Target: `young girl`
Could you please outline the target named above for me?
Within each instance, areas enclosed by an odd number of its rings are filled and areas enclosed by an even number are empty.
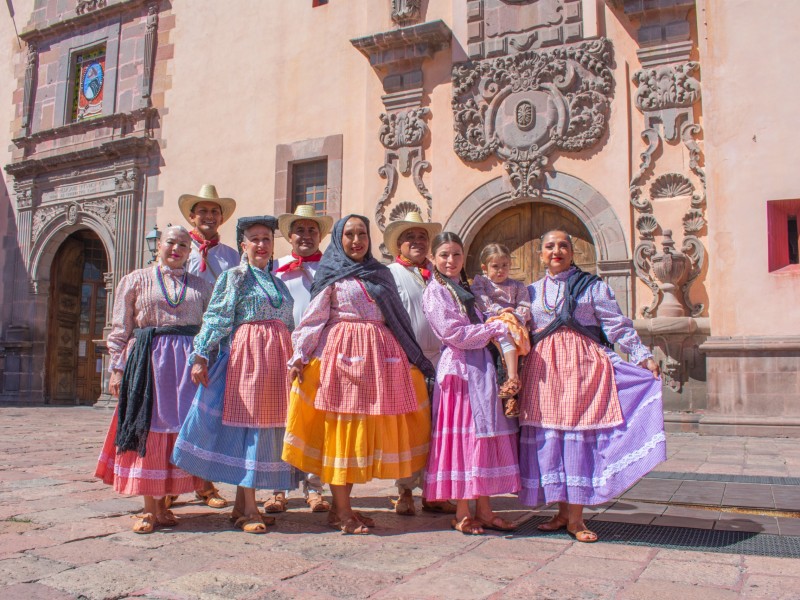
[[[483,275],[476,275],[473,281],[472,290],[476,297],[476,305],[487,318],[487,322],[499,320],[505,323],[508,328],[508,334],[501,337],[497,342],[505,360],[507,378],[500,388],[499,395],[503,402],[505,413],[507,417],[517,417],[519,413],[516,396],[521,386],[518,374],[518,357],[526,355],[530,352],[530,343],[526,325],[531,315],[531,306],[528,291],[524,284],[508,276],[511,262],[511,255],[507,247],[501,244],[488,244],[481,253],[480,260]]]
[[[497,401],[496,376],[492,358],[485,345],[507,334],[507,327],[502,321],[484,323],[462,269],[464,260],[463,245],[457,234],[445,232],[435,238],[432,245],[434,261],[434,280],[429,283],[423,295],[423,309],[435,334],[442,342],[444,348],[439,361],[432,405],[433,430],[423,492],[427,500],[457,500],[456,518],[452,522],[452,528],[469,535],[481,534],[485,529],[512,530],[515,526],[494,513],[490,504],[490,495],[513,493],[520,489],[517,447],[517,422],[504,416]],[[475,512],[471,514],[469,502],[472,498],[476,500]]]

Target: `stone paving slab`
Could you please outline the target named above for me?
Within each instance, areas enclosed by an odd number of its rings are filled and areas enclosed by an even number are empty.
[[[140,509],[140,500],[119,496],[91,476],[111,414],[87,408],[59,408],[0,408],[0,599],[216,599],[443,598],[593,598],[667,598],[712,600],[734,598],[800,598],[800,560],[614,543],[580,544],[564,536],[535,535],[512,537],[496,533],[483,536],[465,536],[450,530],[448,517],[421,513],[415,518],[399,517],[391,511],[392,482],[378,481],[354,488],[354,504],[379,521],[374,536],[344,536],[326,527],[325,515],[311,514],[297,493],[291,496],[290,509],[265,536],[249,536],[231,528],[226,511],[212,511],[185,494],[174,508],[181,521],[177,527],[145,536],[131,533],[132,515]],[[586,510],[587,519],[603,522],[800,535],[800,519],[722,512],[725,501],[767,505],[783,511],[800,510],[800,486],[730,481],[650,478],[641,481],[618,500]],[[698,475],[800,477],[800,449],[796,441],[668,434],[668,461],[658,467],[666,473],[694,473]],[[506,518],[521,522],[534,515],[551,515],[553,506],[531,511],[518,505],[514,497],[494,501]],[[719,504],[721,510],[702,510],[672,503],[699,503]],[[231,486],[221,486],[228,498],[234,497]]]

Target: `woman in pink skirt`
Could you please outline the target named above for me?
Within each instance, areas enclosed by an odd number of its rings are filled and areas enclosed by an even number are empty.
[[[184,265],[191,250],[191,238],[183,227],[169,227],[159,244],[158,264],[134,271],[120,279],[115,295],[112,326],[107,342],[111,357],[112,374],[109,386],[111,394],[120,397],[94,474],[121,494],[144,496],[144,511],[132,528],[137,533],[151,533],[156,526],[175,526],[178,520],[164,505],[164,497],[202,489],[203,481],[170,464],[169,460],[179,431],[191,405],[197,387],[192,382],[187,359],[192,350],[192,341],[200,326],[212,289],[211,283],[184,271]]]
[[[489,497],[497,494],[514,493],[521,489],[517,450],[517,422],[504,415],[500,405],[493,360],[486,344],[507,334],[504,322],[483,323],[463,271],[464,257],[463,244],[458,236],[451,232],[443,232],[433,240],[434,280],[427,286],[423,299],[423,308],[433,330],[445,346],[438,365],[433,400],[432,436],[423,494],[428,499],[457,501],[457,511],[451,527],[465,534],[482,534],[484,529],[513,530],[516,526],[493,513]],[[471,513],[469,503],[472,499],[476,500],[475,512]]]

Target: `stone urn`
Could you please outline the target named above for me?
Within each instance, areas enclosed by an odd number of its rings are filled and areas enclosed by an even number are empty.
[[[662,300],[657,309],[657,316],[664,317],[683,317],[689,314],[681,299],[680,286],[684,282],[690,267],[690,258],[675,248],[675,243],[672,238],[672,230],[664,229],[661,244],[661,251],[652,256],[651,261],[652,269],[658,283],[659,288],[662,293]]]

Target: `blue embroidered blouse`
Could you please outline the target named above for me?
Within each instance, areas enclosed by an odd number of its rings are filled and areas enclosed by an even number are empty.
[[[217,280],[207,309],[204,315],[201,330],[194,339],[194,351],[190,358],[190,363],[194,363],[194,357],[199,356],[208,360],[210,354],[222,344],[227,344],[234,329],[244,323],[268,320],[281,320],[291,332],[294,328],[293,311],[293,300],[284,282],[274,277],[267,271],[252,267],[243,259],[242,264],[221,273]]]

